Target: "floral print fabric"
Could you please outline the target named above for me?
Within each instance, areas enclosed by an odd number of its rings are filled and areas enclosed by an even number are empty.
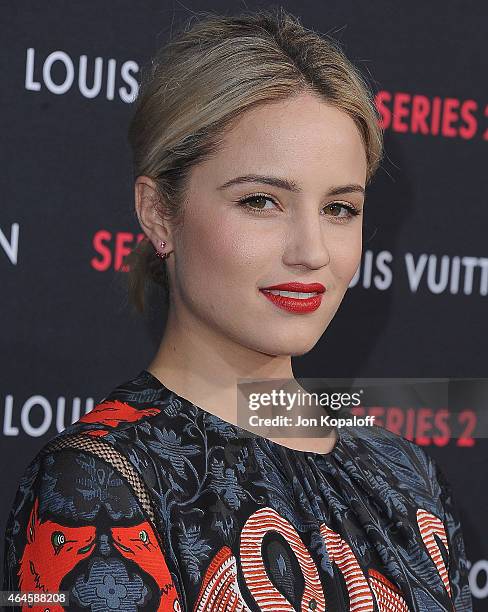
[[[5,542],[5,590],[67,590],[70,594],[70,609],[198,611],[237,610],[279,610],[431,612],[472,611],[463,539],[449,486],[435,462],[417,445],[379,427],[341,428],[335,448],[328,454],[294,450],[252,434],[206,411],[165,387],[146,369],[116,388],[88,414],[57,436],[83,434],[102,439],[129,460],[142,479],[157,511],[152,521],[141,505],[138,494],[114,468],[84,450],[61,450],[37,456],[28,467],[21,482],[10,513]]]

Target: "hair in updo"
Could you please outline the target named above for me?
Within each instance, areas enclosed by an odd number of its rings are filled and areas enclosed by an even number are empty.
[[[151,63],[142,72],[142,78],[133,116],[129,128],[129,140],[133,154],[133,176],[147,175],[157,184],[158,211],[175,229],[182,223],[186,181],[192,168],[217,151],[226,131],[241,114],[257,105],[279,101],[304,92],[314,93],[331,105],[345,112],[354,120],[364,143],[367,162],[366,184],[370,181],[383,156],[383,135],[372,93],[358,69],[347,59],[338,42],[327,34],[320,34],[303,26],[298,18],[281,8],[242,12],[234,16],[217,15],[209,12],[198,12],[200,19],[188,24],[157,52]],[[161,286],[168,298],[168,279],[165,260],[158,258],[151,242],[144,238],[125,259],[128,266],[128,301],[140,312],[144,312],[146,281],[151,281]]]

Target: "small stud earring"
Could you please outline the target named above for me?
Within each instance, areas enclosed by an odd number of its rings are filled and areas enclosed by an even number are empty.
[[[162,259],[163,261],[169,254],[170,253],[165,253],[161,251],[156,250],[156,255]],[[160,241],[161,249],[164,249],[165,245],[166,247],[166,242],[164,241]]]

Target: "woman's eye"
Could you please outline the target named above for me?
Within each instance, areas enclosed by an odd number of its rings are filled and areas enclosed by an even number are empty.
[[[263,194],[257,194],[255,195],[249,196],[238,201],[239,205],[249,210],[260,213],[262,211],[272,210],[276,205],[273,199]],[[271,202],[271,207],[266,207],[266,202]]]
[[[333,202],[322,209],[325,211],[328,209],[332,211],[332,216],[337,218],[346,219],[359,215],[361,212],[354,207],[350,205],[344,203],[338,202]],[[340,214],[342,208],[343,214]]]
[[[273,209],[277,206],[274,199],[264,194],[255,194],[238,200],[237,204],[252,213],[256,213],[261,214]],[[323,208],[324,214],[335,218],[343,222],[348,220],[362,213],[354,206],[342,202],[332,202]]]

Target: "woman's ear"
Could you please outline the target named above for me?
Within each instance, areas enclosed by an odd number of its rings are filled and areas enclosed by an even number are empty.
[[[165,251],[171,251],[172,249],[170,228],[167,222],[161,217],[161,204],[155,181],[149,177],[142,175],[136,178],[134,187],[135,203],[135,209],[140,224],[143,231],[150,240],[156,250],[160,250],[160,241],[166,241]]]

